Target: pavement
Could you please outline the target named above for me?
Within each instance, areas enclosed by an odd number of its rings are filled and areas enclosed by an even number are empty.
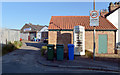
[[[112,62],[100,61],[94,60],[87,58],[86,58],[79,56],[75,56],[75,59],[73,60],[69,60],[66,58],[62,61],[57,61],[55,57],[53,61],[51,61],[46,59],[46,56],[41,56],[40,49],[43,45],[46,45],[42,43],[41,43],[25,41],[24,43],[23,41],[23,46],[19,49],[14,51],[7,54],[2,57],[2,72],[5,73],[48,73],[52,72],[51,73],[55,72],[60,73],[58,72],[67,73],[65,72],[72,73],[85,73],[100,72],[107,73],[105,72],[112,73],[119,73],[120,71],[120,69],[118,63]]]
[[[97,61],[92,59],[84,58],[79,56],[75,56],[75,59],[73,60],[64,59],[63,61],[58,61],[57,62],[56,57],[53,61],[47,60],[45,56],[43,57],[39,56],[41,57],[39,57],[37,62],[45,66],[58,67],[64,68],[68,68],[83,69],[96,70],[107,71],[120,72],[120,69],[118,63],[111,63],[110,61],[110,63],[103,61]]]

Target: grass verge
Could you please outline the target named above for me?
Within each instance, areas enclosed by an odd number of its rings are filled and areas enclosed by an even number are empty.
[[[93,53],[87,50],[85,50],[85,56],[87,56],[89,58],[93,58]]]
[[[14,41],[14,43],[8,42],[8,44],[2,46],[2,55],[4,55],[15,50],[20,48],[22,46],[22,42],[20,41]]]

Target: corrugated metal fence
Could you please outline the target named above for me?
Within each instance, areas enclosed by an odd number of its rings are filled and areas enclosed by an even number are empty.
[[[20,33],[20,38],[23,40],[28,40],[29,33]]]
[[[0,39],[2,44],[7,44],[9,42],[19,41],[20,39],[20,30],[12,29],[0,29]]]

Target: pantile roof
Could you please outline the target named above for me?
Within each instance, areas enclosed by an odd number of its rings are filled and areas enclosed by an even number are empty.
[[[85,29],[92,30],[93,30],[94,27],[92,26],[90,26],[90,21],[88,20],[90,20],[89,16],[52,16],[50,21],[48,29],[50,30],[51,29],[73,29],[74,27],[75,26],[80,25],[85,27]],[[100,16],[99,19],[99,26],[96,26],[96,29],[99,30],[117,30],[117,28],[110,22],[105,18]]]

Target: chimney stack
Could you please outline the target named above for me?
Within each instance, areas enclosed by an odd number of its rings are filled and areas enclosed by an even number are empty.
[[[29,25],[32,25],[32,23],[29,23]]]
[[[120,1],[116,4],[118,4],[118,7],[120,7]]]
[[[113,11],[114,10],[120,6],[120,2],[115,2],[114,5],[111,1],[110,3],[109,5],[108,9],[109,7],[109,12]]]
[[[119,2],[115,2],[115,3],[110,2],[108,9],[108,10],[106,9],[104,9],[100,11],[100,15],[103,17],[105,17],[106,14],[112,11],[119,7],[120,7],[120,0]],[[107,11],[109,10],[109,12]]]
[[[105,17],[105,16],[108,12],[108,10],[106,9],[104,9],[100,11],[100,15],[103,17]]]

